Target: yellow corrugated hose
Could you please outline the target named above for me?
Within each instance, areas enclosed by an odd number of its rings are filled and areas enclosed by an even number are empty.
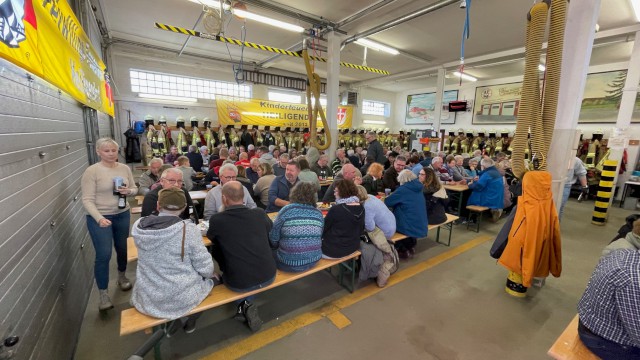
[[[319,75],[313,72],[308,53],[306,47],[302,52],[303,57],[308,78],[306,92],[308,112],[308,116],[310,125],[310,132],[309,145],[319,150],[323,150],[328,149],[331,143],[331,135],[324,111],[320,103],[320,92],[321,81]],[[318,143],[317,132],[317,120],[318,114],[322,121],[326,136],[326,142],[321,145]]]
[[[531,141],[533,165],[535,170],[546,170],[547,162],[547,154],[551,144],[557,110],[564,35],[567,7],[567,0],[546,0],[533,6],[528,15],[528,20],[526,44],[525,71],[517,125],[513,143],[512,165],[514,173],[518,178],[522,178],[526,170],[524,164],[524,155],[527,144],[527,134],[531,131]],[[551,20],[546,59],[546,73],[543,93],[540,92],[540,83],[538,75],[538,68],[542,44],[547,21],[547,14],[550,5],[551,9]]]
[[[542,49],[541,49],[545,31],[548,8],[548,4],[544,2],[533,5],[528,14],[528,21],[526,35],[525,68],[521,98],[519,107],[517,124],[512,145],[513,149],[512,158],[512,166],[514,174],[521,179],[525,171],[524,161],[525,149],[527,145],[527,137],[530,130],[532,132],[531,139],[533,149],[539,149],[540,134],[533,130],[542,129],[541,123],[540,100],[539,73],[538,67]]]

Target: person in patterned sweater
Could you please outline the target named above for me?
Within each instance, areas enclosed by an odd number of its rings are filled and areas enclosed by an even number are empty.
[[[310,269],[319,261],[322,256],[321,246],[324,221],[321,211],[316,208],[315,197],[317,189],[313,183],[305,182],[300,182],[292,188],[290,196],[290,203],[280,210],[274,222],[270,235],[271,246],[275,251],[277,268],[283,271],[294,272],[301,272]]]

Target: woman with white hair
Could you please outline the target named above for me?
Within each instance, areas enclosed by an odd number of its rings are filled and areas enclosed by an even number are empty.
[[[96,143],[96,151],[101,160],[86,169],[81,180],[82,200],[84,207],[88,214],[86,216],[87,226],[95,251],[95,257],[94,274],[100,295],[99,310],[108,310],[114,308],[107,291],[109,279],[109,265],[113,247],[116,249],[118,274],[117,283],[122,291],[129,291],[132,287],[131,281],[125,276],[127,264],[127,238],[129,234],[130,216],[130,208],[125,197],[135,195],[138,191],[130,167],[117,162],[119,145],[113,140],[109,138],[101,138]]]
[[[504,193],[503,176],[495,166],[494,161],[489,158],[485,158],[481,160],[482,174],[477,181],[469,185],[469,187],[472,191],[468,201],[468,205],[484,206],[494,210],[502,210],[504,206]]]
[[[426,237],[428,232],[428,222],[425,199],[422,193],[423,185],[411,171],[405,169],[400,172],[397,178],[400,185],[392,194],[385,199],[385,205],[392,209],[396,219],[396,231],[408,236],[408,238],[395,243],[400,257],[404,259],[412,257],[415,253],[415,246],[418,238]]]

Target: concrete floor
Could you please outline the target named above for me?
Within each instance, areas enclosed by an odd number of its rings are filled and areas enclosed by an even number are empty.
[[[412,276],[396,275],[407,278],[376,293],[373,282],[362,283],[353,296],[323,272],[261,294],[256,301],[265,324],[260,332],[252,335],[246,326],[231,319],[235,306],[230,305],[207,312],[200,318],[196,332],[190,335],[180,332],[162,343],[163,359],[217,359],[242,357],[246,359],[384,359],[388,358],[421,359],[547,359],[546,351],[576,313],[576,305],[596,264],[602,249],[613,237],[630,211],[615,207],[609,210],[609,221],[604,227],[590,224],[593,201],[578,202],[572,198],[567,205],[562,226],[563,258],[563,272],[560,278],[548,278],[544,287],[530,289],[526,299],[518,299],[505,294],[504,287],[507,272],[488,255],[492,239]],[[116,308],[103,317],[97,312],[98,295],[94,287],[86,311],[75,359],[126,359],[148,336],[141,333],[119,338],[119,312],[131,306],[128,302],[130,294],[115,290],[115,279],[112,273],[110,292]],[[455,227],[451,248],[434,243],[435,230],[426,240],[419,241],[417,256],[412,260],[402,262],[400,271],[415,269],[463,244],[484,235],[495,236],[504,222],[495,223],[483,222],[480,234],[467,230],[461,225]],[[361,300],[351,302],[340,311],[352,324],[340,329],[325,317],[304,326],[296,325],[309,318],[309,311],[352,298],[364,293]],[[134,277],[135,264],[127,271]],[[153,359],[152,351],[145,359]]]

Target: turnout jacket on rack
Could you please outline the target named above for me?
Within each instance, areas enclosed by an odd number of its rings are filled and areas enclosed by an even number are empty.
[[[522,194],[518,200],[518,205],[506,247],[498,262],[510,270],[522,275],[524,286],[530,287],[534,277],[547,277],[549,273],[558,278],[561,273],[561,240],[559,222],[551,191],[551,174],[543,171],[531,171],[524,174],[522,185]]]

